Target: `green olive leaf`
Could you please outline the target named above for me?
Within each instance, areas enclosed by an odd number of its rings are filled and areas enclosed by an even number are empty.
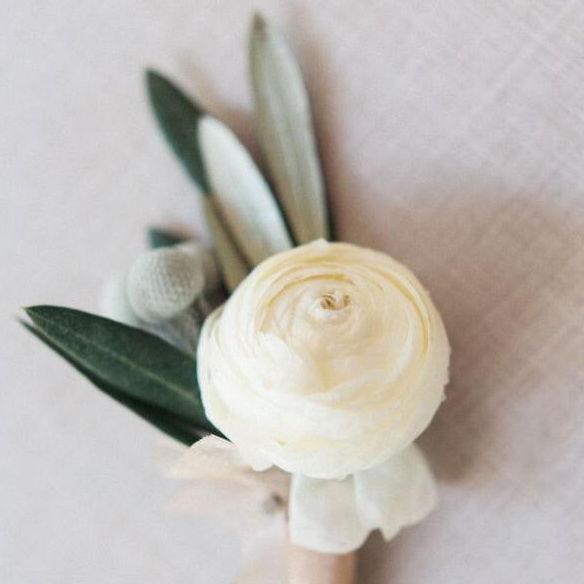
[[[209,203],[209,199],[215,199],[211,192],[206,170],[201,151],[198,133],[198,125],[205,112],[172,82],[157,72],[151,70],[146,73],[147,88],[152,108],[164,136],[189,175],[193,179],[204,199],[204,210],[216,251],[220,269],[228,289],[232,291],[249,272],[249,266],[242,256],[232,235],[217,211],[215,203]]]
[[[198,186],[203,194],[209,194],[208,182],[202,160],[197,137],[197,125],[200,117],[204,114],[203,110],[188,97],[173,83],[168,78],[155,71],[149,69],[146,73],[146,83],[150,104],[164,136],[187,172]]]
[[[216,209],[220,214],[221,221],[233,237],[246,260],[254,267],[269,256],[291,248],[292,243],[280,210],[269,188],[250,155],[230,129],[218,120],[206,115],[200,120],[198,131],[201,150]]]
[[[204,198],[203,205],[207,223],[212,235],[217,259],[224,282],[228,290],[232,292],[247,275],[249,272],[248,264],[242,256],[232,236],[226,228],[220,218],[216,205],[214,196]]]
[[[77,310],[55,306],[35,306],[25,309],[41,339],[45,340],[64,357],[104,391],[114,392],[112,397],[126,399],[125,405],[144,405],[141,415],[161,411],[166,422],[176,419],[206,432],[219,433],[206,418],[196,382],[195,363],[192,358],[156,336],[112,320]]]
[[[319,238],[329,239],[330,235],[322,172],[315,140],[309,100],[299,67],[292,52],[281,35],[260,16],[255,15],[252,26],[249,45],[250,74],[254,98],[254,114],[261,148],[280,201],[285,211],[295,239],[300,245]]]
[[[149,248],[154,249],[164,247],[171,247],[185,241],[185,238],[178,235],[173,232],[166,229],[155,227],[150,227],[147,232]]]

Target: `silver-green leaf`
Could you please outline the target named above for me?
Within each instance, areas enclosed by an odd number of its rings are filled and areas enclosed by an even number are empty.
[[[250,73],[255,103],[254,112],[261,148],[279,197],[297,242],[301,244],[320,238],[330,238],[329,226],[322,173],[315,140],[309,100],[299,67],[290,49],[282,37],[259,14],[253,20],[249,47]]]
[[[220,217],[245,257],[253,267],[268,257],[292,247],[292,243],[283,218],[269,187],[257,168],[252,158],[231,130],[217,119],[206,116],[199,121],[198,135],[205,168],[209,182],[212,196],[217,205]]]

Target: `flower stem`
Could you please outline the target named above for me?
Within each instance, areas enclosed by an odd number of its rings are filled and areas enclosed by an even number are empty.
[[[289,543],[288,548],[288,584],[356,584],[356,552],[341,555],[323,554],[299,547]]]

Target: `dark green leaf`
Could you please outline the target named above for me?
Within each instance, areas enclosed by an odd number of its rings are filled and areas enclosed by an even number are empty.
[[[160,409],[125,395],[90,372],[82,367],[79,363],[74,361],[43,333],[27,322],[21,321],[22,325],[40,340],[62,357],[99,389],[104,393],[120,403],[148,422],[173,438],[187,445],[191,445],[207,433],[207,431],[188,424],[183,420]]]
[[[87,376],[92,383],[111,397],[166,434],[188,446],[193,444],[206,435],[209,434],[209,430],[202,429],[185,422],[182,419],[167,413],[160,409],[131,398],[126,397],[121,393],[112,390],[108,392],[106,388],[100,386],[96,380]]]
[[[108,319],[73,309],[53,306],[34,306],[25,310],[38,330],[54,344],[70,360],[97,379],[129,398],[142,402],[212,432],[217,432],[205,416],[195,377],[195,364],[192,358],[159,338],[143,331]]]
[[[186,170],[205,195],[209,192],[208,183],[200,153],[197,136],[197,126],[199,118],[205,113],[173,83],[167,78],[152,70],[147,70],[146,75],[146,84],[151,105],[157,120],[165,137]]]
[[[183,237],[179,236],[172,232],[165,229],[154,227],[150,227],[148,230],[148,239],[149,247],[153,249],[164,247],[171,247],[185,241]]]
[[[205,113],[170,81],[158,73],[151,70],[146,73],[147,87],[151,105],[161,129],[167,140],[186,170],[198,186],[206,201],[210,200],[210,186],[201,152],[198,131],[199,120]],[[217,258],[227,286],[231,291],[245,276],[249,270],[232,239],[228,229],[216,212],[214,203],[204,206],[208,223],[217,252]]]

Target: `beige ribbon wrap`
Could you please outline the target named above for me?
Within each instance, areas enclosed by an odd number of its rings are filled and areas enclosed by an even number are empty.
[[[236,584],[273,584],[287,579],[288,584],[355,584],[356,553],[339,555],[318,553],[292,544],[288,541],[285,511],[289,487],[289,476],[285,473],[275,470],[259,473],[250,470],[235,451],[224,441],[211,436],[204,439],[196,451],[196,455],[171,441],[164,440],[159,451],[164,473],[172,478],[188,480],[188,484],[179,491],[167,507],[172,511],[187,512],[194,515],[211,514],[222,524],[240,535],[243,543],[243,559]]]
[[[252,470],[236,446],[227,440],[207,435],[188,450],[173,448],[174,461],[166,475],[190,481],[173,499],[169,508],[197,516],[206,515],[241,536],[244,561],[237,584],[259,584],[287,581],[291,584],[351,584],[355,581],[356,553],[371,530],[379,528],[387,539],[394,537],[402,527],[420,521],[434,504],[435,498],[433,479],[421,452],[414,444],[381,466],[338,481],[325,481],[289,474],[275,467],[262,472]],[[284,575],[284,564],[289,567]]]

